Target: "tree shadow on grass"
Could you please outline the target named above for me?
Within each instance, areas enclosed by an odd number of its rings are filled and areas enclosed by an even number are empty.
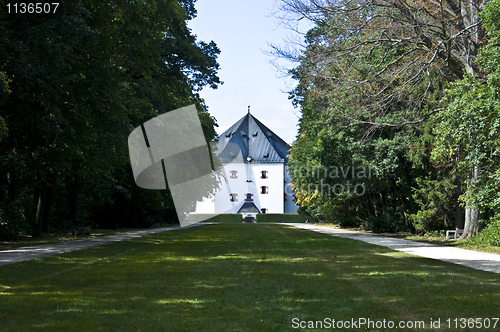
[[[273,225],[252,224],[205,226],[182,231],[164,233],[38,260],[0,267],[0,284],[4,286],[0,299],[0,321],[5,330],[96,331],[140,330],[149,331],[290,331],[293,318],[316,321],[331,318],[342,320],[369,318],[373,320],[423,320],[428,325],[430,318],[479,317],[494,317],[500,311],[499,278],[494,274],[438,261],[417,257],[357,241]]]

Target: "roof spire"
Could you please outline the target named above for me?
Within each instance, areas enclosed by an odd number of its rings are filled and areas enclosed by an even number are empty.
[[[248,105],[248,114],[250,114],[250,105]]]

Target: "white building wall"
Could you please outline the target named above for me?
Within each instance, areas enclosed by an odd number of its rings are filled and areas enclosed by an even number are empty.
[[[248,186],[246,181],[247,179],[247,172],[246,165],[242,163],[233,163],[224,165],[225,180],[223,180],[218,191],[215,196],[215,213],[237,213],[245,198],[244,195],[246,192]],[[236,201],[231,202],[230,198],[230,194],[236,194]],[[236,171],[237,178],[231,178],[231,171]]]
[[[253,202],[260,211],[263,208],[267,209],[267,213],[296,213],[297,207],[293,201],[293,195],[290,184],[291,180],[289,175],[285,173],[285,168],[283,163],[252,163],[248,164],[238,163],[233,163],[224,165],[225,178],[220,185],[220,189],[215,194],[213,198],[205,198],[203,202],[197,202],[196,213],[200,213],[204,214],[209,213],[238,213],[238,211],[245,201],[247,192],[252,194]],[[237,194],[235,202],[230,201],[231,194]],[[236,171],[237,178],[231,178],[231,171]],[[267,178],[262,178],[262,170],[267,172]],[[263,186],[267,187],[267,193],[263,195],[262,190]],[[285,193],[287,193],[287,199],[285,202]]]
[[[254,187],[256,199],[253,201],[259,209],[266,208],[268,213],[284,213],[284,194],[283,190],[284,172],[284,168],[282,163],[264,163],[262,164],[252,164]],[[267,187],[267,194],[262,194],[262,187]],[[267,178],[262,178],[262,171],[266,171]]]
[[[202,201],[198,201],[196,207],[196,209],[194,213],[203,214],[214,214],[215,210],[214,197],[204,197]]]

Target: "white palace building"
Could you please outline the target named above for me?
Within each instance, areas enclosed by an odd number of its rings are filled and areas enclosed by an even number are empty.
[[[297,213],[298,206],[294,203],[294,196],[291,185],[291,178],[287,171],[287,163],[290,146],[251,114],[249,109],[247,114],[219,136],[218,140],[215,144],[215,152],[218,156],[223,166],[224,178],[220,184],[218,190],[210,197],[204,198],[202,202],[197,203],[195,214],[241,213],[245,217],[254,217],[259,213],[272,213],[276,214],[289,213]]]

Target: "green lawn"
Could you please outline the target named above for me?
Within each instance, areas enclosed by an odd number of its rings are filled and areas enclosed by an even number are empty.
[[[292,319],[317,321],[326,318],[345,320],[364,318],[374,321],[425,321],[425,328],[417,331],[431,331],[429,321],[440,318],[443,329],[447,318],[500,317],[500,275],[418,257],[357,241],[338,238],[276,224],[228,224],[224,225],[208,225],[150,235],[138,239],[0,267],[0,330],[5,331],[293,331]],[[477,329],[491,331],[500,329],[500,321],[494,329]]]
[[[163,224],[156,223],[152,227],[146,228],[121,228],[117,230],[109,229],[93,229],[90,235],[75,235],[70,230],[51,233],[44,233],[39,237],[34,237],[26,235],[20,236],[16,241],[0,241],[0,250],[7,250],[22,247],[65,242],[75,240],[87,239],[104,236],[112,235],[125,232],[146,229],[179,226],[179,224],[173,224],[161,223]]]

